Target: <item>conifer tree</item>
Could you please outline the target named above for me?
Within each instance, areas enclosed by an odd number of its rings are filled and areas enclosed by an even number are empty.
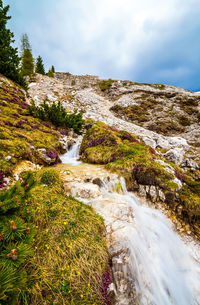
[[[18,51],[17,48],[14,48],[10,45],[15,42],[14,41],[14,34],[8,29],[6,27],[7,22],[11,17],[7,15],[9,9],[9,5],[3,7],[3,3],[2,0],[0,0],[0,73],[16,82],[24,87],[26,87],[26,83],[24,79],[20,73],[19,66],[20,59],[18,55]]]
[[[43,61],[41,57],[42,56],[38,56],[36,64],[36,71],[35,72],[40,74],[45,75],[45,71]]]
[[[52,68],[48,70],[47,75],[47,76],[52,77],[54,77],[54,71],[53,73]],[[52,67],[53,67],[53,66],[52,65]]]
[[[52,64],[52,68],[51,69],[53,73],[55,73],[55,69],[53,65]]]
[[[23,34],[21,40],[21,55],[22,53],[21,60],[21,71],[24,76],[33,74],[34,70],[34,59],[33,59],[31,47],[29,41],[27,34]]]

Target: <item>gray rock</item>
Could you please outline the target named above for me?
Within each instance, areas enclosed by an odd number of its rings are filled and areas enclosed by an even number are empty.
[[[148,145],[154,149],[156,148],[156,140],[155,142],[152,138],[146,137],[144,137],[143,140],[144,141],[146,145]]]
[[[174,148],[172,149],[171,149],[163,155],[168,159],[168,160],[174,162],[176,164],[180,165],[182,163],[184,156],[185,151],[184,150],[183,148]]]
[[[181,164],[182,167],[186,167],[191,169],[193,171],[199,168],[199,166],[195,161],[187,159],[184,159],[182,163]]]

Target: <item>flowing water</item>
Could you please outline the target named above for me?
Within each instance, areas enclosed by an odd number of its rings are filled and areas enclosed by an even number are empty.
[[[116,303],[122,305],[129,304],[150,305],[196,305],[200,304],[200,274],[199,263],[189,253],[183,242],[174,230],[171,221],[161,212],[141,203],[132,193],[127,192],[124,180],[116,176],[105,171],[103,167],[81,163],[77,160],[80,143],[80,139],[64,157],[63,155],[62,160],[66,165],[61,165],[68,169],[72,175],[71,180],[71,194],[92,205],[98,213],[104,217],[107,231],[109,248],[111,254],[118,252],[123,254],[113,258],[113,271],[114,279],[119,295],[118,299]],[[131,298],[128,286],[134,287],[135,302]],[[92,179],[99,177],[101,182],[99,186],[92,183]],[[83,195],[84,187],[87,192],[88,196]],[[68,184],[70,184],[70,178],[68,178]]]

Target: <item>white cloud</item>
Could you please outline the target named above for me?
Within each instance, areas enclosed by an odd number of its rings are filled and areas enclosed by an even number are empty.
[[[148,75],[147,81],[161,81],[164,75],[174,80],[176,73],[178,78],[192,74],[184,72],[193,69],[195,64],[184,66],[180,59],[185,62],[190,54],[192,46],[194,54],[193,62],[200,61],[198,43],[194,43],[190,38],[193,33],[200,42],[199,34],[200,24],[199,16],[200,12],[200,0],[194,0],[96,0],[43,0],[42,4],[37,0],[29,2],[25,0],[17,0],[14,5],[19,12],[15,23],[26,23],[26,29],[22,28],[21,31],[30,33],[34,50],[47,58],[49,65],[54,64],[58,70],[67,71],[74,73],[92,73],[107,77],[124,78],[144,78]],[[181,45],[185,45],[180,56]],[[150,77],[150,71],[154,74],[154,78]],[[24,9],[26,11],[19,11],[19,7]],[[32,10],[35,15],[30,15]]]

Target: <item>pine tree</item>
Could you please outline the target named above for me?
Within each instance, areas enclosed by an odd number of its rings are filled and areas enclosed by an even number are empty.
[[[55,73],[55,69],[53,65],[52,64],[52,68],[51,69],[53,73]]]
[[[54,71],[53,73],[52,68],[48,70],[47,75],[47,76],[52,77],[54,77]],[[52,65],[52,67],[53,67],[53,66]]]
[[[42,56],[38,56],[36,64],[36,73],[43,74],[41,75],[45,75],[45,71],[43,61],[41,57]]]
[[[29,42],[27,34],[23,34],[21,40],[21,55],[22,53],[21,60],[21,71],[24,76],[33,74],[34,70],[34,59],[33,59],[31,47]]]
[[[27,87],[26,83],[24,79],[20,73],[19,66],[20,59],[18,55],[18,51],[17,48],[14,48],[10,45],[15,42],[14,41],[14,35],[10,30],[6,28],[6,24],[7,22],[11,17],[7,15],[9,9],[9,5],[3,7],[3,3],[2,0],[0,0],[0,73],[16,82],[24,87]]]

